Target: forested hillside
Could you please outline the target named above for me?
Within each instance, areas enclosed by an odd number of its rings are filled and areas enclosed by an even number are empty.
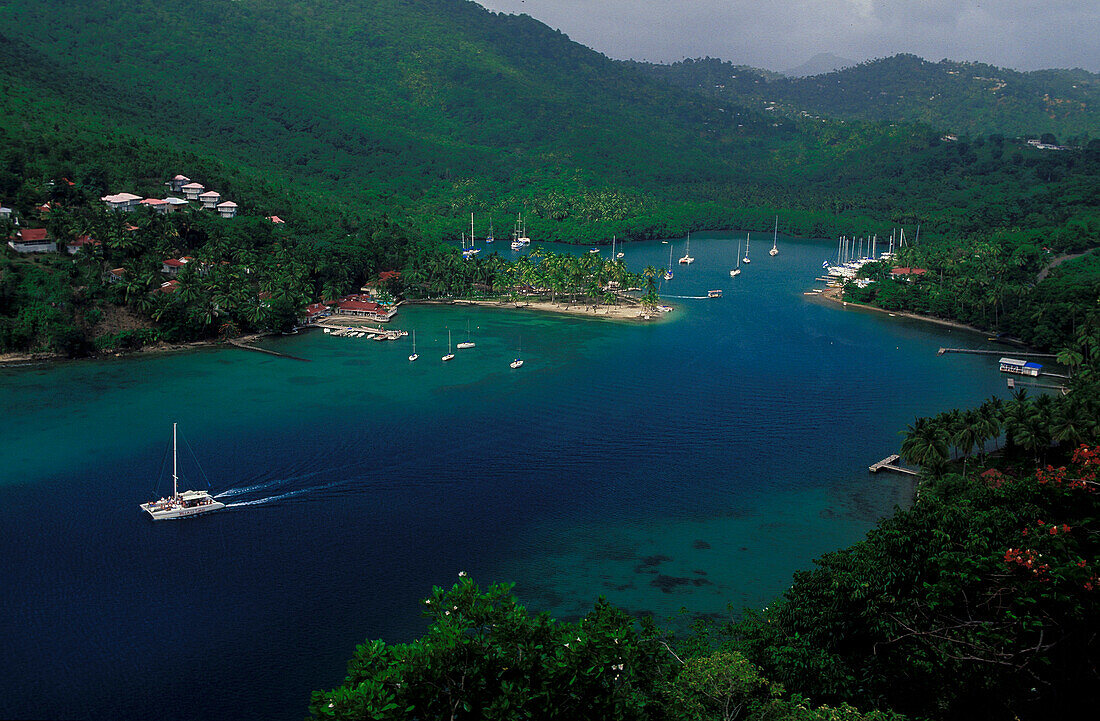
[[[691,89],[725,101],[739,103],[758,110],[774,105],[772,113],[792,115],[804,113],[837,119],[888,122],[923,123],[948,133],[1030,135],[1052,134],[1064,142],[1083,142],[1100,127],[1100,76],[1079,69],[1021,72],[984,64],[950,61],[930,62],[913,55],[900,55],[865,62],[846,69],[808,77],[777,77],[771,73],[710,58],[660,65],[637,63],[629,64],[684,89]]]

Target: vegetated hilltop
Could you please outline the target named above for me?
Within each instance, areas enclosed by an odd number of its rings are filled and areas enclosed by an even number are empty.
[[[903,54],[865,62],[849,68],[808,77],[776,78],[774,74],[710,58],[682,61],[668,66],[630,63],[676,85],[757,109],[775,105],[773,113],[818,115],[838,119],[889,122],[924,123],[950,133],[1031,135],[1054,134],[1063,141],[1086,137],[1100,126],[1100,76],[1080,69],[1021,72],[979,63],[944,60],[932,63],[914,55]]]

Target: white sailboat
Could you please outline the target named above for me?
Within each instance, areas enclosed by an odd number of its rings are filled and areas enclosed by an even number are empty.
[[[525,362],[519,357],[520,353],[520,348],[521,347],[517,346],[517,357],[509,364],[511,369],[516,369],[521,367]]]
[[[475,241],[474,230],[474,213],[471,212],[471,225],[470,244],[470,248],[463,250],[463,258],[469,258],[481,252],[480,250],[474,246]],[[465,242],[463,239],[463,246],[465,249]]]
[[[458,349],[465,349],[472,348],[476,346],[476,344],[470,340],[470,324],[468,319],[467,326],[467,341],[458,343],[456,347]]]
[[[455,356],[451,349],[451,333],[448,328],[448,354],[442,357],[441,361],[447,361],[452,360]]]
[[[687,238],[686,247],[684,256],[680,258],[678,262],[681,264],[690,264],[694,262],[694,258],[690,256],[690,233],[688,233]]]
[[[412,333],[412,340],[413,352],[409,355],[408,360],[413,361],[417,360],[419,356],[416,352],[415,337],[415,328]]]
[[[742,257],[742,262],[748,264],[751,262],[749,258],[749,235],[748,232],[746,236],[745,249],[745,254],[743,258]]]
[[[741,273],[740,265],[741,245],[739,241],[738,255],[736,267],[730,270],[729,274],[731,277],[735,277]]]
[[[664,275],[664,280],[670,280],[673,278],[672,263],[673,247],[670,243],[670,255],[668,268]]]
[[[162,520],[184,518],[211,512],[224,508],[225,504],[212,498],[208,491],[187,490],[180,493],[178,489],[178,463],[177,424],[173,422],[173,492],[170,497],[140,504],[140,508],[148,513],[153,520]]]
[[[492,243],[495,241],[492,221],[492,217],[490,214],[489,228],[487,237],[485,239],[485,243]]]
[[[522,250],[525,244],[525,239],[528,244],[530,239],[521,237],[521,221],[522,215],[518,214],[512,236],[511,249],[514,251]]]
[[[777,241],[777,232],[778,216],[776,216],[775,223],[775,227],[773,233],[773,246],[769,253],[770,256],[774,256],[778,254]]]
[[[616,253],[615,253],[614,257],[617,259],[621,259],[623,258],[625,254],[624,252],[620,250]],[[615,237],[613,234],[613,251],[614,253],[615,241]]]

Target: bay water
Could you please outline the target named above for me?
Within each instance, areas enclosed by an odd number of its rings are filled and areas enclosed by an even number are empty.
[[[0,678],[0,718],[298,719],[304,716],[311,690],[337,686],[356,644],[366,639],[406,642],[425,631],[419,603],[433,585],[450,586],[464,570],[480,583],[511,580],[522,603],[564,619],[584,614],[600,594],[630,611],[671,625],[769,603],[813,557],[857,541],[875,521],[912,499],[912,479],[866,469],[901,445],[898,432],[916,417],[1006,394],[993,357],[935,354],[938,346],[997,347],[980,334],[849,308],[804,295],[831,249],[827,242],[779,238],[780,255],[767,256],[770,236],[755,235],[752,262],[731,279],[740,233],[693,235],[694,265],[677,266],[661,293],[677,308],[667,320],[646,324],[508,310],[447,306],[403,306],[391,326],[416,332],[419,361],[409,363],[410,339],[384,343],[306,332],[263,341],[306,362],[224,348],[0,369],[0,647],[7,662]],[[228,509],[189,521],[152,523],[137,505],[170,492],[168,445],[174,421],[181,429],[181,465],[189,487],[212,487]],[[656,241],[625,246],[627,267],[667,266],[670,245]],[[465,338],[467,322],[476,347],[443,364],[449,327],[455,343]],[[723,289],[722,299],[704,299],[708,289]],[[674,258],[682,255],[683,240],[672,240]]]

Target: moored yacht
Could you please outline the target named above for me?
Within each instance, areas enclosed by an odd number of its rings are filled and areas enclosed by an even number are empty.
[[[224,508],[225,504],[213,498],[208,491],[200,490],[187,490],[180,493],[178,489],[178,481],[177,424],[173,422],[173,492],[170,497],[140,504],[140,508],[148,513],[153,520],[162,520],[184,518],[211,512]]]
[[[679,264],[690,264],[694,262],[694,258],[690,256],[690,233],[688,233],[685,251],[685,255],[678,260]]]

